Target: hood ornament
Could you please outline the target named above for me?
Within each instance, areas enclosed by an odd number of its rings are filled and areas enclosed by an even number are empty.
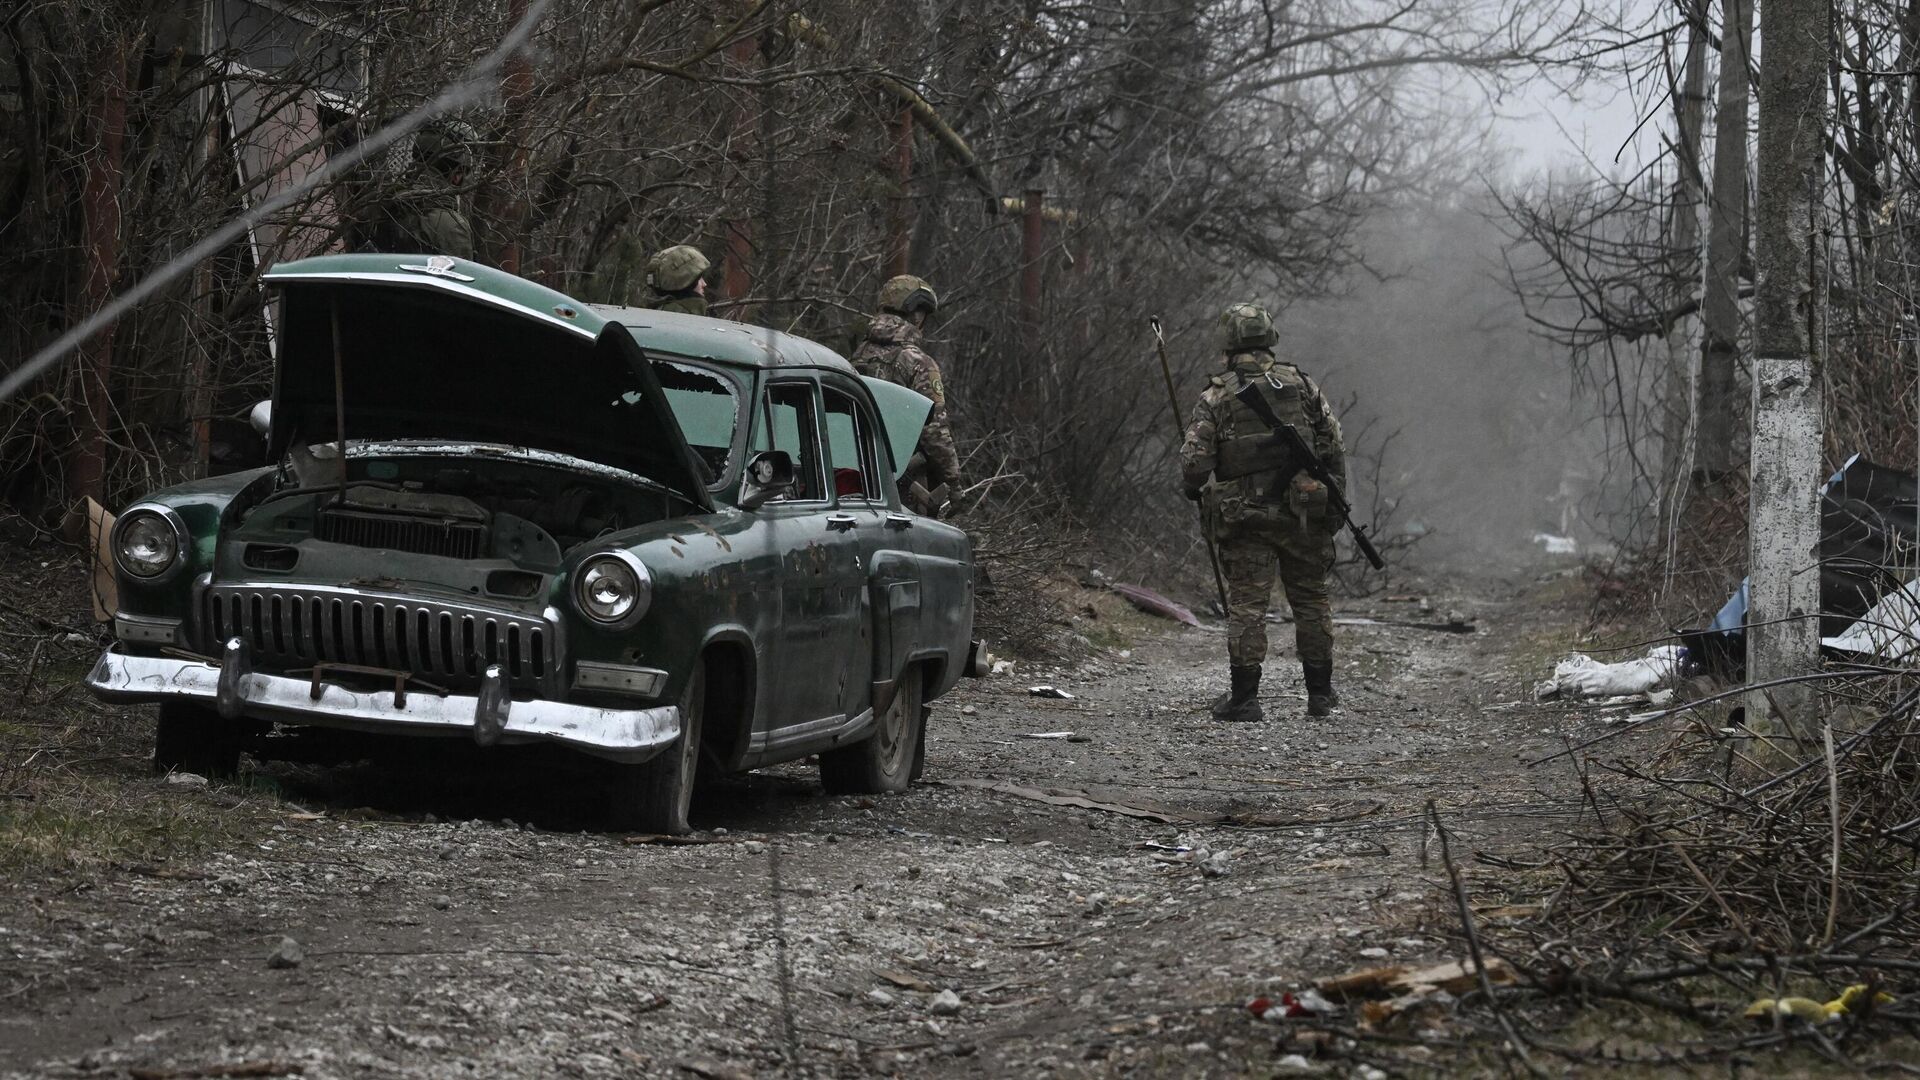
[[[401,264],[398,269],[410,272],[422,273],[462,282],[473,282],[475,277],[459,273],[453,269],[456,263],[452,257],[441,255],[433,255],[428,257],[425,265],[415,265]]]

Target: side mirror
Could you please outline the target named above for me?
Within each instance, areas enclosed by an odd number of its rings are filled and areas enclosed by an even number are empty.
[[[746,464],[740,495],[736,505],[745,510],[754,510],[776,496],[785,494],[793,488],[796,480],[795,467],[789,454],[783,451],[771,450],[757,454]]]
[[[250,411],[248,419],[254,431],[264,438],[269,435],[271,424],[271,414],[272,408],[270,400],[264,400],[255,404]]]

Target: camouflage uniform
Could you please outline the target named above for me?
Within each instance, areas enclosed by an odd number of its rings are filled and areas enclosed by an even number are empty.
[[[473,147],[478,135],[462,121],[441,121],[423,128],[415,137],[413,149],[421,189],[402,193],[385,211],[386,222],[376,245],[381,250],[403,253],[442,254],[472,261],[475,249],[471,224],[460,194],[460,185],[473,165]]]
[[[908,387],[934,402],[928,419],[922,430],[915,457],[924,460],[924,465],[910,469],[900,482],[904,490],[917,480],[930,492],[944,483],[957,493],[960,479],[959,461],[948,419],[944,389],[938,363],[920,347],[921,330],[902,316],[884,311],[870,319],[864,341],[849,359],[860,374]],[[915,511],[926,515],[938,508],[915,505]]]
[[[705,297],[694,293],[688,293],[681,295],[656,296],[647,306],[651,309],[656,310],[677,312],[703,316],[709,314]]]
[[[1262,441],[1270,429],[1234,394],[1248,383],[1258,384],[1277,416],[1309,438],[1317,455],[1345,486],[1344,450],[1338,422],[1315,383],[1294,364],[1279,361],[1266,348],[1229,353],[1226,373],[1214,377],[1192,412],[1180,455],[1184,483],[1190,494],[1206,486],[1208,521],[1215,523],[1217,546],[1229,595],[1229,655],[1237,690],[1246,689],[1244,700],[1254,702],[1251,719],[1258,715],[1252,690],[1268,649],[1265,622],[1276,567],[1294,616],[1297,654],[1307,674],[1310,702],[1317,684],[1325,684],[1329,699],[1333,644],[1327,577],[1334,560],[1334,535],[1339,521],[1329,513],[1325,488],[1300,472],[1278,498],[1270,497],[1275,476]]]
[[[393,211],[391,235],[386,244],[388,250],[407,253],[442,254],[469,260],[475,257],[471,226],[457,193],[450,189],[407,195]]]

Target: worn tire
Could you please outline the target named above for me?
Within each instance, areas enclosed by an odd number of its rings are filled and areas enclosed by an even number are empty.
[[[156,773],[184,772],[197,774],[212,779],[229,779],[237,772],[244,730],[239,722],[227,720],[212,709],[185,702],[164,702],[159,705],[153,761]]]
[[[698,771],[706,692],[705,659],[696,660],[680,700],[681,736],[671,747],[639,765],[616,765],[609,785],[607,811],[615,830],[679,836],[690,832],[689,812]]]
[[[820,754],[821,783],[829,794],[876,794],[906,791],[919,753],[923,688],[918,668],[909,668],[903,675],[890,707],[878,720],[872,735],[858,743]]]

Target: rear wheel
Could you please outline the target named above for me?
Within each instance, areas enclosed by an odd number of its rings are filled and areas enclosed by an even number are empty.
[[[641,764],[616,766],[608,791],[608,815],[617,830],[681,836],[690,831],[689,812],[697,774],[706,692],[705,657],[695,661],[679,704],[681,731],[679,739],[659,755]]]
[[[923,688],[918,670],[910,667],[902,676],[889,708],[877,719],[874,732],[860,743],[820,754],[822,784],[829,794],[870,794],[906,791],[918,756],[921,728]]]
[[[216,779],[230,778],[237,772],[243,734],[240,722],[225,719],[212,709],[185,702],[164,702],[159,705],[153,766],[158,773],[185,772]]]

